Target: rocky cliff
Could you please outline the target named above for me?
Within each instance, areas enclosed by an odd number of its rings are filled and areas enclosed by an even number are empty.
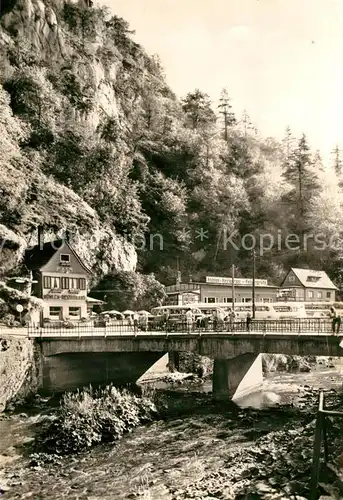
[[[143,48],[132,39],[132,33],[126,21],[108,12],[106,8],[95,8],[81,1],[59,0],[14,0],[2,6],[0,33],[0,124],[2,137],[0,167],[0,236],[2,240],[2,272],[15,265],[27,244],[34,243],[35,228],[42,223],[49,238],[66,229],[73,230],[77,249],[97,275],[106,274],[114,268],[135,269],[137,256],[134,247],[139,249],[139,269],[145,273],[156,272],[162,282],[174,281],[175,258],[182,254],[182,265],[187,273],[213,266],[213,260],[228,267],[228,252],[213,244],[219,238],[224,225],[233,229],[243,210],[249,209],[249,198],[256,199],[256,183],[264,184],[263,179],[254,178],[261,169],[260,155],[266,155],[275,162],[275,147],[261,148],[256,139],[250,142],[255,159],[246,159],[246,137],[233,127],[229,142],[222,139],[215,128],[215,115],[205,94],[197,91],[188,95],[186,102],[180,102],[167,85],[158,56],[147,56]],[[151,245],[150,235],[162,236],[163,248],[158,244]],[[254,182],[245,182],[251,172]],[[193,235],[204,234],[205,240]]]
[[[20,0],[11,4],[2,3],[0,34],[0,129],[2,140],[0,147],[0,273],[7,272],[19,263],[26,247],[37,242],[36,228],[40,223],[45,229],[45,240],[61,237],[66,229],[73,233],[73,245],[88,265],[98,275],[106,274],[113,269],[134,270],[138,261],[134,245],[118,232],[115,218],[100,210],[96,200],[100,194],[118,203],[109,210],[125,212],[129,207],[119,207],[120,201],[114,199],[130,195],[130,190],[117,194],[121,186],[113,185],[111,193],[105,190],[113,180],[104,175],[101,180],[93,165],[102,160],[94,157],[92,165],[83,163],[84,171],[80,172],[77,165],[89,159],[88,153],[100,156],[95,144],[101,140],[97,133],[99,124],[108,118],[118,121],[120,127],[128,126],[114,89],[114,84],[122,58],[118,50],[104,63],[105,40],[104,35],[105,25],[99,11],[93,11],[83,4],[74,5],[60,1]],[[79,151],[74,151],[71,143],[77,129],[79,144]],[[87,187],[81,185],[86,170],[88,174]],[[126,160],[122,157],[107,160],[120,163]],[[83,30],[90,30],[94,32],[82,35]],[[91,143],[91,151],[87,150],[86,142]],[[64,80],[57,82],[59,75],[64,75]],[[59,162],[59,172],[54,168]],[[85,103],[88,97],[92,104]],[[130,205],[131,201],[127,199],[125,204]]]
[[[8,403],[14,400],[22,400],[36,393],[40,384],[40,359],[39,350],[32,340],[12,336],[0,338],[0,412],[3,411]]]

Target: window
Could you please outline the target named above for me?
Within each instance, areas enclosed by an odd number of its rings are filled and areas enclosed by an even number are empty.
[[[326,292],[326,298],[329,298],[330,300],[331,296],[331,292]]]
[[[52,277],[54,278],[51,278],[52,283],[52,287],[50,288],[55,288],[59,289],[60,287],[60,278],[56,277]]]
[[[308,297],[310,298],[314,298],[314,292],[312,291],[308,291]]]
[[[79,307],[69,307],[69,316],[76,317],[81,317],[81,308]]]
[[[207,302],[205,299],[205,302],[210,303],[215,303],[216,301],[214,297],[207,297]]]
[[[61,317],[62,309],[61,307],[50,307],[49,310],[49,315],[51,316],[60,318]]]
[[[318,291],[317,294],[318,298],[321,299],[323,298],[323,294],[322,291]]]
[[[65,262],[69,263],[70,261],[70,255],[68,254],[60,254],[60,262]]]
[[[308,276],[307,278],[307,282],[317,282],[320,278],[321,277],[315,276]]]
[[[277,312],[291,312],[292,308],[290,306],[280,305],[274,305],[274,310]]]
[[[66,277],[62,277],[61,280],[61,288],[64,289],[69,289],[69,278]]]
[[[50,289],[52,288],[52,282],[51,277],[45,276],[44,275],[43,282],[43,288]]]
[[[81,278],[77,281],[79,281],[79,284],[78,289],[82,290],[86,290],[86,280],[87,279]]]
[[[266,306],[257,305],[255,308],[256,311],[270,311],[270,307]]]
[[[73,290],[79,289],[78,288],[78,279],[76,278],[69,278],[69,288]]]

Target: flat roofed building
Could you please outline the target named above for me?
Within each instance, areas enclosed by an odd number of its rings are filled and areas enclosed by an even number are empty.
[[[284,299],[311,302],[318,302],[322,301],[333,302],[336,300],[336,291],[338,290],[325,271],[311,270],[307,269],[291,268],[286,275],[281,284],[280,289],[280,294]]]
[[[166,287],[167,299],[166,304],[171,305],[182,305],[194,302],[217,303],[228,304],[232,303],[232,295],[233,291],[232,284],[232,278],[207,276],[203,282],[180,283]],[[273,285],[269,285],[267,280],[255,279],[255,302],[272,302],[276,301],[278,287]],[[244,278],[235,278],[235,302],[251,302],[253,291],[253,280]],[[190,300],[192,294],[194,300]]]

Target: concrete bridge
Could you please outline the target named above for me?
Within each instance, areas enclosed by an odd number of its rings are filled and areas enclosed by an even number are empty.
[[[261,353],[268,353],[307,356],[311,355],[336,357],[343,356],[343,336],[330,335],[330,322],[320,320],[300,320],[295,322],[275,321],[254,321],[248,332],[245,323],[235,324],[233,331],[227,331],[226,327],[219,331],[192,328],[189,332],[186,325],[180,325],[172,330],[142,331],[120,324],[104,327],[80,324],[67,328],[52,326],[29,328],[25,335],[35,339],[41,352],[42,370],[42,389],[48,392],[63,391],[91,384],[96,385],[108,383],[121,384],[134,383],[152,366],[169,353],[171,362],[177,352],[193,352],[214,359],[213,388],[213,395],[217,398],[239,397],[261,386],[262,380],[262,370]]]

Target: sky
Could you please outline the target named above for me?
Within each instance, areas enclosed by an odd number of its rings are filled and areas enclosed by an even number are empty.
[[[226,87],[231,98],[233,109],[239,119],[245,108],[261,136],[281,139],[288,125],[297,138],[305,132],[313,149],[321,151],[325,164],[330,161],[332,151],[336,144],[343,150],[343,0],[101,0],[101,3],[108,5],[115,14],[127,20],[136,32],[134,39],[143,46],[148,53],[160,55],[169,85],[180,98],[196,88],[207,93],[216,107],[222,87]]]

